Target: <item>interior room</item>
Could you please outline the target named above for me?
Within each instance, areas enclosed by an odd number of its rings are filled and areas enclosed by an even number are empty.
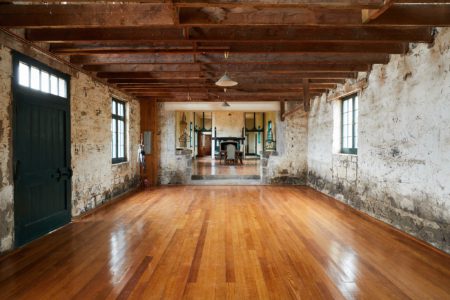
[[[0,1],[0,299],[450,299],[450,1],[400,0],[244,0],[42,1]]]

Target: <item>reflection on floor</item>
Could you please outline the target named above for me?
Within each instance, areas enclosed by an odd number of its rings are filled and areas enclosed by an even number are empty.
[[[242,164],[238,164],[234,165],[226,164],[222,161],[222,165],[219,160],[212,159],[209,157],[201,157],[193,160],[192,171],[192,177],[193,183],[206,184],[259,184],[260,176],[260,160],[255,158],[251,159],[244,159]]]
[[[15,253],[0,259],[0,299],[291,299],[450,299],[450,256],[430,248],[384,224],[369,217],[364,217],[337,201],[306,187],[243,187],[179,186],[156,188],[137,193],[91,214],[27,245]]]
[[[192,168],[195,175],[260,175],[260,159],[244,159],[242,165],[238,164],[234,165],[224,164],[223,159],[221,165],[219,160],[212,159],[209,157],[196,158],[198,159],[193,160],[193,164]]]

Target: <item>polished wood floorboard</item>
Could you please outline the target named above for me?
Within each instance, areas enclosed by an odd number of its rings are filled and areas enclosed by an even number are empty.
[[[141,192],[97,211],[15,252],[0,259],[0,299],[325,299],[450,299],[450,256],[434,250],[378,222],[361,216],[342,204],[308,188],[261,186],[185,187],[165,187]]]
[[[236,165],[225,164],[222,159],[222,164],[220,164],[220,161],[209,157],[203,157],[192,160],[192,174],[197,175],[260,175],[260,159],[244,159],[242,164],[234,164]]]

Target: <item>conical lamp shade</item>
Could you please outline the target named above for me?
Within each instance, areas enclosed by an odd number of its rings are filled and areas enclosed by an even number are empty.
[[[230,87],[235,86],[239,83],[238,82],[231,80],[227,74],[226,72],[215,84],[218,86],[223,87]]]

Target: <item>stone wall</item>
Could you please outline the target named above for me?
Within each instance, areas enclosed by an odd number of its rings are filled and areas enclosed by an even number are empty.
[[[190,182],[192,170],[192,152],[190,149],[180,150],[176,150],[176,124],[175,126],[176,118],[176,111],[167,111],[163,109],[162,105],[159,105],[159,133],[158,142],[160,146],[160,158],[158,180],[158,184],[164,185],[171,184],[186,184]]]
[[[76,216],[93,208],[117,195],[135,187],[138,183],[139,175],[136,161],[137,149],[139,141],[140,123],[139,103],[135,100],[129,99],[117,91],[111,90],[103,84],[96,82],[86,75],[74,72],[75,76],[71,76],[71,145],[72,167],[74,172],[72,180],[72,215]],[[12,57],[9,49],[0,45],[0,252],[12,249],[14,244],[14,207],[12,169],[12,111],[11,107],[12,99],[11,87]],[[123,100],[128,102],[127,108],[128,112],[127,118],[128,134],[127,139],[129,144],[128,162],[118,165],[111,165],[111,97],[112,93]]]
[[[426,44],[412,45],[408,55],[392,55],[388,65],[375,65],[367,78],[367,87],[359,94],[359,147],[357,156],[338,154],[336,129],[339,119],[336,108],[338,101],[329,101],[334,95],[324,96],[314,100],[308,120],[308,184],[358,209],[432,244],[450,253],[450,167],[450,60],[450,29],[440,29],[434,44],[430,49]],[[353,82],[349,81],[346,85],[340,86],[336,92],[344,91]]]
[[[11,97],[12,99],[11,86],[12,62],[9,49],[5,48],[0,45],[0,252],[13,248],[14,224],[13,191],[12,156],[12,116]]]
[[[282,123],[279,117],[279,112],[276,120],[277,152],[264,152],[261,162],[261,173],[262,183],[267,184],[289,184],[302,185],[306,184],[307,172],[307,146],[308,139],[307,120],[307,116],[304,111],[300,110],[290,115]]]
[[[139,103],[123,95],[117,91],[111,90],[106,86],[94,81],[85,74],[79,74],[78,78],[71,78],[71,119],[72,127],[71,131],[72,159],[72,166],[74,174],[72,181],[72,214],[76,216],[93,208],[137,186],[139,179],[139,171],[137,163],[137,154],[140,131],[140,118]],[[111,160],[111,101],[112,95],[121,100],[127,102],[126,108],[127,142],[128,147],[127,162],[112,165]]]

